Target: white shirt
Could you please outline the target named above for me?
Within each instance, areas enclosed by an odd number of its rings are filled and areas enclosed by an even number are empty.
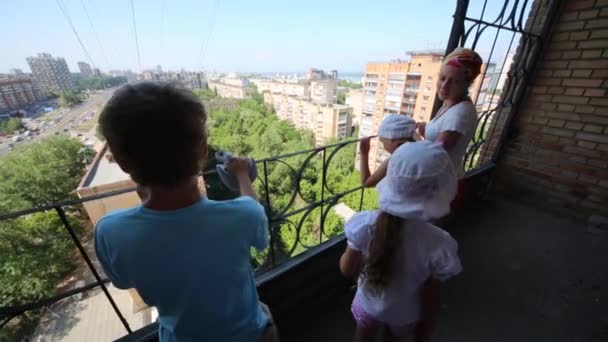
[[[436,141],[441,132],[450,131],[454,131],[463,135],[455,145],[448,149],[448,152],[456,170],[459,179],[464,178],[464,158],[466,150],[475,133],[478,118],[474,104],[469,101],[463,101],[449,108],[441,115],[437,116],[426,125],[425,132],[425,140]]]
[[[395,254],[394,267],[391,282],[379,293],[371,290],[367,287],[363,278],[359,277],[356,299],[365,311],[376,319],[391,326],[401,326],[418,321],[420,313],[420,291],[424,283],[431,277],[443,281],[461,272],[462,268],[457,252],[457,242],[445,231],[429,223],[423,221],[409,220],[404,222],[401,238],[401,246]],[[376,220],[380,211],[363,211],[355,214],[345,225],[345,233],[350,249],[362,252],[363,256],[367,258]]]

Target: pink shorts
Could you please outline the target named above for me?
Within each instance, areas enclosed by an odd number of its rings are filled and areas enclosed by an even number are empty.
[[[403,336],[412,334],[414,330],[416,322],[411,323],[400,326],[392,326],[378,320],[364,310],[358,301],[356,295],[351,306],[351,311],[356,322],[358,327],[365,328],[375,328],[388,327],[392,335],[397,336]]]

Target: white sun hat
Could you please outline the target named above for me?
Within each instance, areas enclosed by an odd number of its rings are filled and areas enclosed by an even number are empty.
[[[450,210],[450,204],[456,194],[458,180],[452,163],[448,154],[440,144],[429,141],[420,141],[402,145],[393,153],[389,161],[386,177],[376,187],[379,193],[379,205],[380,209],[392,215],[407,219],[431,220],[442,217],[448,214]]]
[[[390,114],[385,116],[379,128],[378,136],[382,138],[393,139],[412,138],[416,127],[416,123],[409,115],[397,114]]]

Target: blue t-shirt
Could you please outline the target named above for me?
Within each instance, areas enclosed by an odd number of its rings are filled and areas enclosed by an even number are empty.
[[[95,247],[98,258],[107,275],[115,286],[122,289],[135,288],[147,304],[158,308],[160,341],[256,341],[268,322],[268,318],[260,306],[250,261],[251,246],[261,250],[268,247],[268,223],[263,207],[249,196],[227,201],[214,201],[204,198],[191,206],[172,211],[156,211],[140,206],[107,214],[97,223],[95,235]]]

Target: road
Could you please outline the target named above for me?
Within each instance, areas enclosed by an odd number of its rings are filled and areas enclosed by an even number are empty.
[[[15,143],[13,143],[9,140],[4,140],[0,145],[0,157],[9,152],[9,144],[13,144],[16,146],[36,142],[45,137],[57,134],[68,134],[72,132],[76,133],[89,134],[95,131],[90,129],[80,130],[77,127],[79,123],[86,119],[86,117],[92,113],[98,113],[106,103],[113,91],[113,90],[99,91],[91,95],[82,103],[62,112],[62,110],[58,110],[33,120],[39,122],[55,118],[60,118],[56,124],[39,133],[41,134],[30,139]],[[95,115],[88,120],[97,120]]]

